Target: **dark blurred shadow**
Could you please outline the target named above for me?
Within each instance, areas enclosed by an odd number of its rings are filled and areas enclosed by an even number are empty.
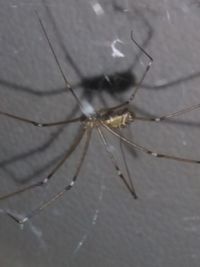
[[[1,85],[9,89],[10,90],[24,92],[22,93],[34,95],[40,97],[46,97],[58,95],[64,93],[66,94],[66,88],[54,89],[47,91],[43,92],[32,88],[27,86],[19,85],[15,83],[1,79],[0,80],[0,85]]]

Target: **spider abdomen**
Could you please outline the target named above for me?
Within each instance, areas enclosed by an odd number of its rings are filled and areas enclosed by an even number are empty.
[[[134,121],[134,114],[130,113],[132,112],[127,111],[122,114],[118,114],[110,116],[108,119],[104,120],[104,123],[108,126],[112,128],[122,128],[126,126],[133,121]]]

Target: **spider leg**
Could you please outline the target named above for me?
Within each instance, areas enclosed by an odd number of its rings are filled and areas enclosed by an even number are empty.
[[[21,121],[28,124],[31,124],[38,127],[48,127],[60,125],[71,123],[79,121],[81,121],[82,117],[82,116],[73,119],[60,121],[48,123],[42,123],[34,121],[29,119],[14,115],[14,114],[7,113],[2,111],[0,111],[0,115],[2,115],[16,120]]]
[[[193,163],[200,164],[200,160],[191,159],[185,158],[180,157],[166,154],[156,152],[156,151],[149,150],[149,149],[134,142],[133,142],[119,134],[106,125],[102,122],[103,127],[105,128],[114,135],[119,138],[124,142],[135,148],[137,150],[145,153],[154,157],[160,158],[164,158],[173,160],[178,161],[190,163]]]
[[[133,31],[131,31],[131,39],[134,43],[145,55],[149,60],[149,61],[142,76],[134,89],[133,93],[131,95],[128,100],[127,100],[120,104],[113,107],[107,109],[107,111],[113,111],[121,108],[130,104],[134,99],[138,91],[141,87],[141,85],[147,74],[150,69],[151,66],[153,62],[153,58],[139,45],[133,37]]]
[[[13,215],[10,211],[6,211],[6,214],[18,223],[21,224],[25,223],[26,222],[30,219],[37,215],[39,213],[46,208],[55,201],[63,196],[65,192],[71,190],[77,180],[79,174],[87,153],[89,146],[89,145],[91,138],[92,130],[90,127],[87,131],[87,135],[85,144],[84,146],[82,155],[79,162],[75,173],[70,183],[64,187],[65,188],[57,193],[47,201],[43,203],[22,218],[18,218],[14,213]]]
[[[109,147],[109,145],[105,137],[105,136],[99,127],[97,127],[98,132],[103,143],[110,158],[116,170],[119,177],[123,182],[126,187],[134,198],[137,199],[138,197],[137,198],[136,192],[134,187],[132,187],[132,183],[130,186],[129,184],[122,173],[118,165],[112,152]]]
[[[124,152],[123,144],[124,144],[120,138],[120,146],[122,154],[123,161],[125,166],[126,171],[129,183],[132,189],[132,191],[136,192],[135,191],[132,179],[131,178],[130,172],[128,166],[126,158],[126,154]]]
[[[137,84],[133,92],[129,98],[124,104],[128,105],[129,104],[133,101],[138,91],[141,87],[141,85],[145,77],[150,69],[151,66],[153,62],[153,58],[137,43],[133,36],[133,31],[131,31],[131,39],[133,42],[143,53],[149,60],[149,61],[141,78]]]
[[[133,36],[133,31],[131,31],[131,39],[134,43],[145,55],[149,60],[149,61],[142,76],[134,89],[133,93],[131,95],[128,100],[119,105],[116,106],[111,108],[110,110],[114,110],[122,107],[125,106],[129,105],[134,99],[137,93],[141,87],[141,85],[147,74],[150,69],[151,66],[153,62],[153,58],[137,43]]]
[[[85,113],[84,108],[81,102],[78,97],[74,91],[65,74],[64,73],[64,72],[59,61],[52,44],[46,30],[44,25],[37,11],[35,10],[36,15],[38,19],[40,25],[44,35],[46,39],[53,56],[58,67],[60,73],[65,83],[66,87],[71,93],[77,102],[80,108],[84,115]]]
[[[166,120],[182,115],[186,113],[188,113],[194,110],[196,110],[200,108],[200,104],[196,104],[196,105],[191,106],[184,109],[180,110],[176,112],[171,113],[166,115],[164,115],[160,117],[137,117],[137,116],[134,118],[135,120],[150,121],[158,122]]]
[[[85,133],[86,129],[84,128],[83,128],[78,136],[70,147],[65,155],[62,159],[54,168],[44,179],[40,181],[24,187],[15,191],[9,193],[4,195],[0,196],[0,200],[3,200],[11,197],[22,193],[26,191],[30,190],[34,188],[42,186],[48,183],[49,181],[54,175],[58,170],[70,156],[74,151],[77,147],[82,139]]]

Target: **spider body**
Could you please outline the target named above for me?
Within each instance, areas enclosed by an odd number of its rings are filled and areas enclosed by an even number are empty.
[[[127,108],[120,108],[122,109],[112,111],[108,109],[108,110],[103,109],[99,111],[96,115],[90,118],[85,117],[84,119],[83,117],[83,121],[85,121],[85,127],[88,128],[88,127],[92,128],[101,126],[102,123],[106,125],[111,128],[117,129],[123,128],[127,126],[134,121],[135,117],[135,113],[134,113]]]
[[[127,108],[123,108],[116,111],[111,112],[111,114],[110,115],[108,110],[107,112],[108,113],[104,115],[103,123],[112,128],[123,128],[127,126],[132,122],[134,121],[135,116],[136,115]]]

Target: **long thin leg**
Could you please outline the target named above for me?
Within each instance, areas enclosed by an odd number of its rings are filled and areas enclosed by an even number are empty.
[[[0,196],[0,200],[3,200],[11,197],[15,195],[20,194],[24,192],[32,189],[38,187],[42,186],[48,183],[49,181],[58,170],[70,156],[74,151],[77,147],[82,139],[85,133],[85,128],[83,128],[78,136],[74,142],[68,150],[64,157],[63,158],[55,167],[44,179],[40,181],[27,186],[12,192],[4,195]]]
[[[112,152],[109,148],[109,145],[103,133],[99,127],[98,128],[97,127],[98,131],[98,132],[103,143],[110,158],[116,170],[118,175],[125,185],[126,187],[134,198],[137,199],[136,191],[135,191],[134,187],[132,188],[127,181],[121,171],[118,165]]]
[[[125,153],[124,154],[124,150],[123,146],[124,142],[122,142],[121,138],[120,141],[120,146],[122,154],[123,161],[125,166],[126,171],[129,183],[132,189],[132,191],[136,192],[135,191],[132,179],[131,178],[130,172],[128,166]]]
[[[10,211],[6,211],[7,215],[9,216],[17,222],[17,223],[22,224],[24,223],[35,216],[51,204],[58,199],[64,195],[64,193],[72,189],[72,188],[77,180],[79,174],[88,150],[91,137],[92,130],[91,128],[87,130],[87,136],[83,151],[82,155],[79,162],[75,173],[70,183],[64,187],[64,189],[59,192],[47,201],[41,204],[40,206],[33,210],[23,218],[18,218],[14,213],[13,215]]]
[[[135,143],[131,141],[117,133],[109,127],[102,122],[101,125],[114,135],[116,136],[126,143],[133,147],[137,150],[145,153],[152,156],[160,158],[165,158],[169,159],[183,162],[192,163],[200,164],[200,160],[196,160],[192,159],[184,158],[171,155],[170,155],[159,153],[155,151],[150,150],[145,147]]]
[[[39,21],[41,28],[48,43],[50,49],[57,65],[61,75],[62,76],[65,83],[67,89],[70,90],[71,94],[73,95],[79,106],[82,112],[87,116],[88,116],[85,112],[84,108],[81,102],[76,94],[73,89],[71,85],[66,77],[56,54],[52,44],[48,36],[47,32],[41,19],[37,11],[35,11],[37,17]]]
[[[150,121],[158,122],[166,120],[182,115],[186,113],[188,113],[194,110],[196,110],[200,108],[200,104],[196,104],[196,105],[191,106],[187,108],[180,110],[176,112],[172,113],[159,117],[139,117],[137,116],[134,118],[135,120]]]
[[[153,58],[139,45],[133,37],[133,31],[131,31],[131,38],[135,45],[144,53],[147,58],[148,56],[149,61],[148,65],[147,65],[143,74],[141,78],[137,84],[133,92],[127,101],[124,102],[116,106],[109,108],[110,112],[111,111],[121,108],[121,107],[129,105],[134,99],[138,91],[141,87],[141,85],[145,77],[150,69],[151,66],[153,62]]]
[[[151,66],[153,62],[153,58],[137,43],[133,36],[133,31],[131,31],[131,38],[134,43],[145,55],[149,60],[149,62],[145,69],[145,70],[140,80],[134,90],[127,102],[125,103],[129,104],[133,101],[136,95],[136,94],[141,87],[141,85]]]
[[[2,115],[16,120],[21,121],[25,123],[31,124],[38,127],[48,127],[60,125],[71,123],[79,121],[81,121],[82,117],[81,115],[80,117],[68,120],[59,121],[50,123],[41,123],[25,118],[21,117],[8,113],[1,111],[0,110],[0,115]]]

